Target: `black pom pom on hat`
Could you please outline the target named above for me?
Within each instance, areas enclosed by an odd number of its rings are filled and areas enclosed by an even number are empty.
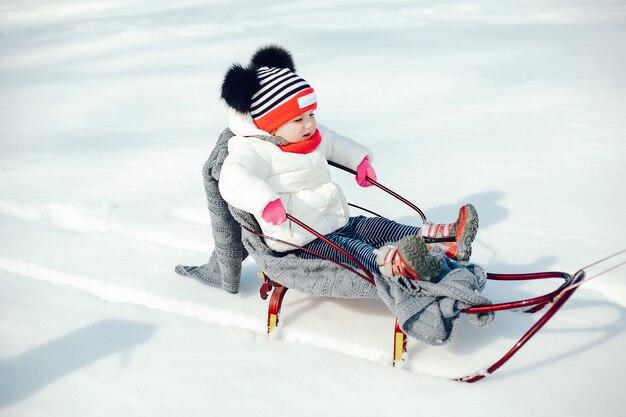
[[[227,72],[223,81],[222,86],[221,96],[230,107],[240,112],[245,113],[250,110],[253,95],[260,89],[260,83],[257,74],[256,69],[252,68],[245,68],[238,64],[233,64]]]
[[[284,48],[274,45],[267,45],[258,49],[252,56],[248,68],[236,63],[232,65],[227,72],[222,83],[221,96],[229,107],[241,113],[249,113],[255,125],[260,129],[270,133],[277,128],[290,120],[307,111],[317,109],[317,98],[314,90],[305,80],[295,73],[295,66],[291,54]]]
[[[258,49],[253,55],[250,62],[250,65],[258,68],[264,67],[277,68],[286,68],[295,73],[295,65],[291,53],[284,48],[276,45],[267,45]]]

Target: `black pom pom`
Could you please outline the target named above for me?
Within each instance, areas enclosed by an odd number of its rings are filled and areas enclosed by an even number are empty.
[[[254,66],[258,68],[266,66],[276,68],[288,68],[290,71],[295,72],[295,67],[293,59],[289,51],[277,45],[268,45],[258,49],[251,58],[251,66]]]
[[[249,112],[251,105],[252,97],[260,88],[260,84],[257,77],[256,70],[249,68],[245,68],[238,64],[233,64],[227,72],[223,81],[221,96],[229,106],[243,113]]]

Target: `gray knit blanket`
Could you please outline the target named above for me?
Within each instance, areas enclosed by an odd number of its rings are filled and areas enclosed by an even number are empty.
[[[219,287],[230,293],[238,293],[241,277],[242,262],[250,255],[261,270],[274,281],[287,287],[312,295],[345,298],[381,298],[398,319],[401,328],[407,335],[432,345],[440,345],[448,342],[455,329],[461,310],[471,306],[489,304],[489,300],[479,295],[486,283],[486,275],[477,265],[459,263],[448,259],[441,251],[433,251],[434,255],[442,258],[444,280],[436,284],[404,279],[387,279],[381,276],[375,276],[376,286],[372,285],[349,270],[324,259],[303,259],[292,253],[278,253],[271,251],[260,237],[242,227],[261,233],[260,227],[252,215],[228,205],[219,194],[218,185],[222,164],[228,153],[228,141],[234,134],[226,128],[222,133],[203,168],[203,176],[215,247],[207,263],[200,266],[177,265],[175,270],[178,274],[195,279],[210,286]],[[493,313],[478,315],[468,315],[471,322],[479,326],[485,326],[493,320]]]

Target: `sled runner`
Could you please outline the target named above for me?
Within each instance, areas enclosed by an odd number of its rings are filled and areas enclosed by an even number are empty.
[[[514,345],[510,350],[486,369],[460,378],[455,378],[456,381],[473,383],[490,375],[503,365],[516,353],[548,322],[565,303],[577,288],[576,284],[581,283],[586,273],[580,270],[572,275],[562,272],[546,272],[522,274],[498,274],[488,273],[486,279],[504,281],[529,280],[538,280],[556,278],[560,278],[564,280],[563,284],[553,291],[537,297],[476,307],[471,307],[462,311],[462,313],[493,312],[497,311],[522,309],[526,313],[537,313],[547,306],[552,305],[541,317]],[[288,288],[274,282],[261,271],[258,276],[264,280],[260,290],[261,299],[266,300],[271,292],[268,308],[267,323],[267,330],[268,334],[278,326],[280,313],[283,300]],[[396,318],[394,329],[393,342],[393,364],[403,361],[407,348],[407,336],[401,329]]]

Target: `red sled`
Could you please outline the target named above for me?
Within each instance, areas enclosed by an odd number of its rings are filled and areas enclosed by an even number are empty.
[[[480,380],[492,374],[510,359],[533,337],[543,328],[570,298],[585,278],[585,271],[582,269],[572,274],[557,271],[513,274],[487,273],[487,280],[504,281],[532,281],[558,278],[563,280],[562,284],[552,291],[536,297],[473,307],[462,310],[462,313],[469,314],[492,312],[507,310],[520,310],[525,313],[534,314],[548,308],[529,330],[501,357],[485,369],[465,376],[454,378],[455,381],[472,383]],[[269,299],[267,318],[267,333],[272,332],[278,326],[283,300],[288,289],[286,286],[274,281],[261,270],[259,277],[263,279],[260,290],[260,295],[263,300]],[[394,325],[393,342],[393,362],[394,366],[405,359],[407,350],[407,335],[401,330],[397,318]],[[299,220],[288,214],[287,218],[350,258],[357,266],[359,262],[323,236]],[[407,205],[417,212],[425,222],[425,214],[415,205],[403,197],[369,177],[369,182]],[[346,265],[327,259],[349,270],[375,286],[374,276],[362,266],[359,271]],[[349,173],[356,174],[353,170],[333,162],[328,163]],[[247,231],[263,238],[267,237],[242,225]],[[379,215],[367,209],[349,204],[375,215]]]

